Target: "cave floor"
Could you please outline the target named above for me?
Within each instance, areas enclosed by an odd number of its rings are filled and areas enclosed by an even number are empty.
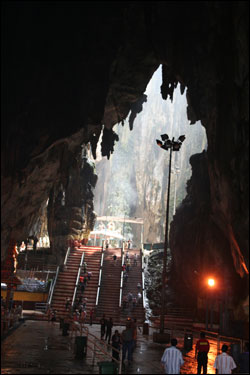
[[[10,335],[4,339],[2,343],[1,360],[1,374],[96,374],[100,373],[97,359],[92,367],[92,352],[88,349],[87,356],[84,360],[76,360],[74,357],[74,340],[67,336],[62,336],[62,332],[59,328],[59,323],[54,323],[43,321],[37,321],[27,320],[17,329]],[[163,371],[161,367],[160,360],[166,345],[154,343],[152,339],[153,329],[150,328],[149,335],[143,335],[138,331],[137,347],[134,353],[132,366],[128,366],[127,361],[125,361],[125,368],[122,373],[131,374],[162,374]],[[183,349],[184,338],[183,334],[176,334],[178,346],[182,351],[185,363],[181,370],[182,374],[188,374],[196,373],[196,362],[194,359],[194,352],[195,344],[197,339],[194,338],[192,350],[188,352]],[[217,353],[217,344],[216,340],[209,339],[211,348],[210,350],[208,364],[208,374],[214,374],[213,364]],[[90,327],[90,332],[100,337],[100,325],[95,324]],[[117,329],[121,332],[125,328],[114,326],[113,330]]]

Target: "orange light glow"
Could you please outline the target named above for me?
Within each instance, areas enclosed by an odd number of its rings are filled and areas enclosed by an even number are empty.
[[[211,278],[209,279],[208,280],[208,284],[211,288],[212,287],[215,285],[215,280]]]

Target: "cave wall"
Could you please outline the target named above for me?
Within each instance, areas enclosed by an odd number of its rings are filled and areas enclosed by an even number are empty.
[[[65,159],[63,165],[64,169],[67,173],[62,173],[63,178],[58,181],[57,185],[54,185],[50,192],[47,212],[48,222],[48,231],[52,253],[58,263],[61,263],[65,255],[67,249],[66,245],[70,246],[75,239],[80,241],[87,238],[94,226],[95,216],[93,204],[93,189],[97,181],[97,177],[93,163],[86,157],[86,148],[78,150],[78,154],[71,155],[67,154],[67,162]]]
[[[1,171],[2,193],[2,257],[4,259],[10,238],[20,240],[28,235],[29,230],[37,219],[41,205],[47,200],[52,188],[56,191],[63,174],[65,149],[77,156],[80,145],[90,142],[94,151],[103,123],[110,132],[112,126],[126,117],[133,105],[143,94],[147,84],[159,64],[163,64],[163,80],[161,91],[163,99],[171,98],[178,81],[183,91],[187,86],[188,116],[192,123],[200,119],[206,129],[208,140],[208,167],[211,205],[209,213],[230,245],[227,249],[229,259],[233,256],[234,272],[242,276],[248,272],[248,124],[249,81],[248,72],[248,3],[243,1],[221,2],[173,2],[165,1],[143,2],[78,2],[50,3],[6,2],[2,3],[2,104]],[[107,131],[106,141],[103,145],[103,153],[108,155],[116,135]],[[68,167],[66,178],[71,173]]]

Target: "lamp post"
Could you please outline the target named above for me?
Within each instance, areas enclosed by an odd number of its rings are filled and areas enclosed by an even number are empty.
[[[209,300],[209,298],[206,299],[206,330],[208,330],[208,326],[209,310],[208,304],[210,303],[210,330],[212,330],[213,326],[213,296],[212,291],[213,293],[213,289],[215,286],[215,281],[213,278],[209,278],[207,281],[208,286],[210,289],[210,301]]]
[[[163,262],[162,279],[162,290],[161,299],[162,307],[161,305],[160,328],[160,333],[163,334],[164,332],[164,328],[165,302],[166,277],[167,254],[168,244],[168,234],[169,212],[170,191],[171,173],[172,151],[179,151],[183,141],[185,140],[185,135],[180,136],[176,142],[173,137],[171,141],[166,133],[161,135],[162,141],[156,140],[158,146],[166,150],[170,149],[169,169],[167,197],[166,216],[165,240],[164,245]]]

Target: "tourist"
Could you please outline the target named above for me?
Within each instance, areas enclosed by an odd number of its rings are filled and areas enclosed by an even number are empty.
[[[222,353],[216,357],[213,367],[216,369],[216,374],[231,374],[233,369],[234,369],[237,367],[232,357],[226,353],[228,349],[228,346],[224,344],[222,346]]]
[[[141,286],[140,282],[139,281],[137,284],[137,288],[140,292]]]
[[[113,336],[112,337],[112,348],[117,349],[115,350],[112,349],[112,357],[119,361],[119,354],[121,343],[121,337],[118,331],[119,330],[115,330],[115,332]],[[114,359],[112,359],[112,362],[114,362]]]
[[[128,279],[128,275],[125,271],[124,276],[124,283],[126,283]]]
[[[80,318],[82,325],[83,323],[84,325],[85,321],[87,314],[86,310],[82,309],[82,311],[80,313]]]
[[[137,300],[135,296],[133,296],[132,301],[132,305],[134,310],[136,307]]]
[[[128,303],[131,304],[132,304],[133,294],[132,295],[131,290],[128,294]]]
[[[90,281],[92,274],[92,272],[90,271],[87,273],[88,281]]]
[[[55,325],[56,319],[57,318],[56,315],[57,311],[56,310],[52,310],[51,316],[51,320],[53,323],[53,325]]]
[[[130,238],[128,241],[128,249],[132,248],[131,247],[131,243],[132,245]]]
[[[107,251],[109,247],[109,243],[107,239],[106,241],[106,249]]]
[[[135,252],[134,257],[134,266],[137,266],[137,256],[138,256]]]
[[[161,359],[162,366],[163,366],[165,370],[165,374],[180,374],[180,368],[184,363],[181,351],[180,350],[176,348],[177,343],[177,339],[173,338],[171,340],[171,347],[166,348]]]
[[[104,313],[100,321],[101,327],[101,339],[102,341],[105,334],[106,327],[107,321],[105,317],[105,315]]]
[[[130,318],[128,318],[126,324],[126,329],[122,331],[121,337],[122,341],[122,361],[123,365],[126,358],[127,352],[128,354],[127,358],[128,360],[128,364],[130,365],[132,362],[132,357],[133,337],[133,330],[132,323]]]
[[[131,264],[129,259],[128,258],[126,265],[126,270],[129,274],[130,266]]]
[[[70,299],[68,296],[66,299],[65,307],[66,311],[68,311],[70,304]]]
[[[108,340],[108,344],[110,344],[111,337],[112,333],[113,321],[111,316],[110,319],[107,321],[106,326],[106,335],[105,340],[109,339]]]
[[[127,249],[126,256],[126,261],[128,261],[129,257],[129,251]]]
[[[85,290],[85,285],[83,282],[81,285],[81,293],[83,294]]]
[[[37,245],[38,239],[35,235],[34,237],[33,242],[33,251],[36,251],[37,249]]]
[[[84,273],[88,272],[87,271],[87,263],[85,262],[83,263]]]
[[[20,246],[20,252],[24,251],[26,249],[24,241],[23,240]]]
[[[204,332],[200,332],[200,338],[197,342],[196,345],[195,354],[195,358],[197,358],[198,365],[197,368],[197,374],[201,374],[201,370],[203,367],[203,374],[207,374],[207,368],[208,354],[210,347],[208,340],[205,338],[205,334]],[[197,357],[197,353],[198,351],[198,355]]]
[[[126,264],[124,263],[122,267],[122,268],[123,273],[126,269]]]
[[[138,291],[137,298],[137,303],[139,304],[140,303],[142,298],[142,294],[139,292]]]
[[[117,255],[115,254],[113,256],[114,264],[115,266],[117,259]]]
[[[127,296],[123,296],[122,305],[123,310],[125,310],[127,308],[128,302],[128,297]]]
[[[86,287],[88,279],[88,276],[86,272],[84,275],[84,277],[83,282],[85,286]]]
[[[249,372],[249,342],[246,342],[244,346],[244,351],[240,354],[239,363],[239,373],[242,374],[248,374]]]

